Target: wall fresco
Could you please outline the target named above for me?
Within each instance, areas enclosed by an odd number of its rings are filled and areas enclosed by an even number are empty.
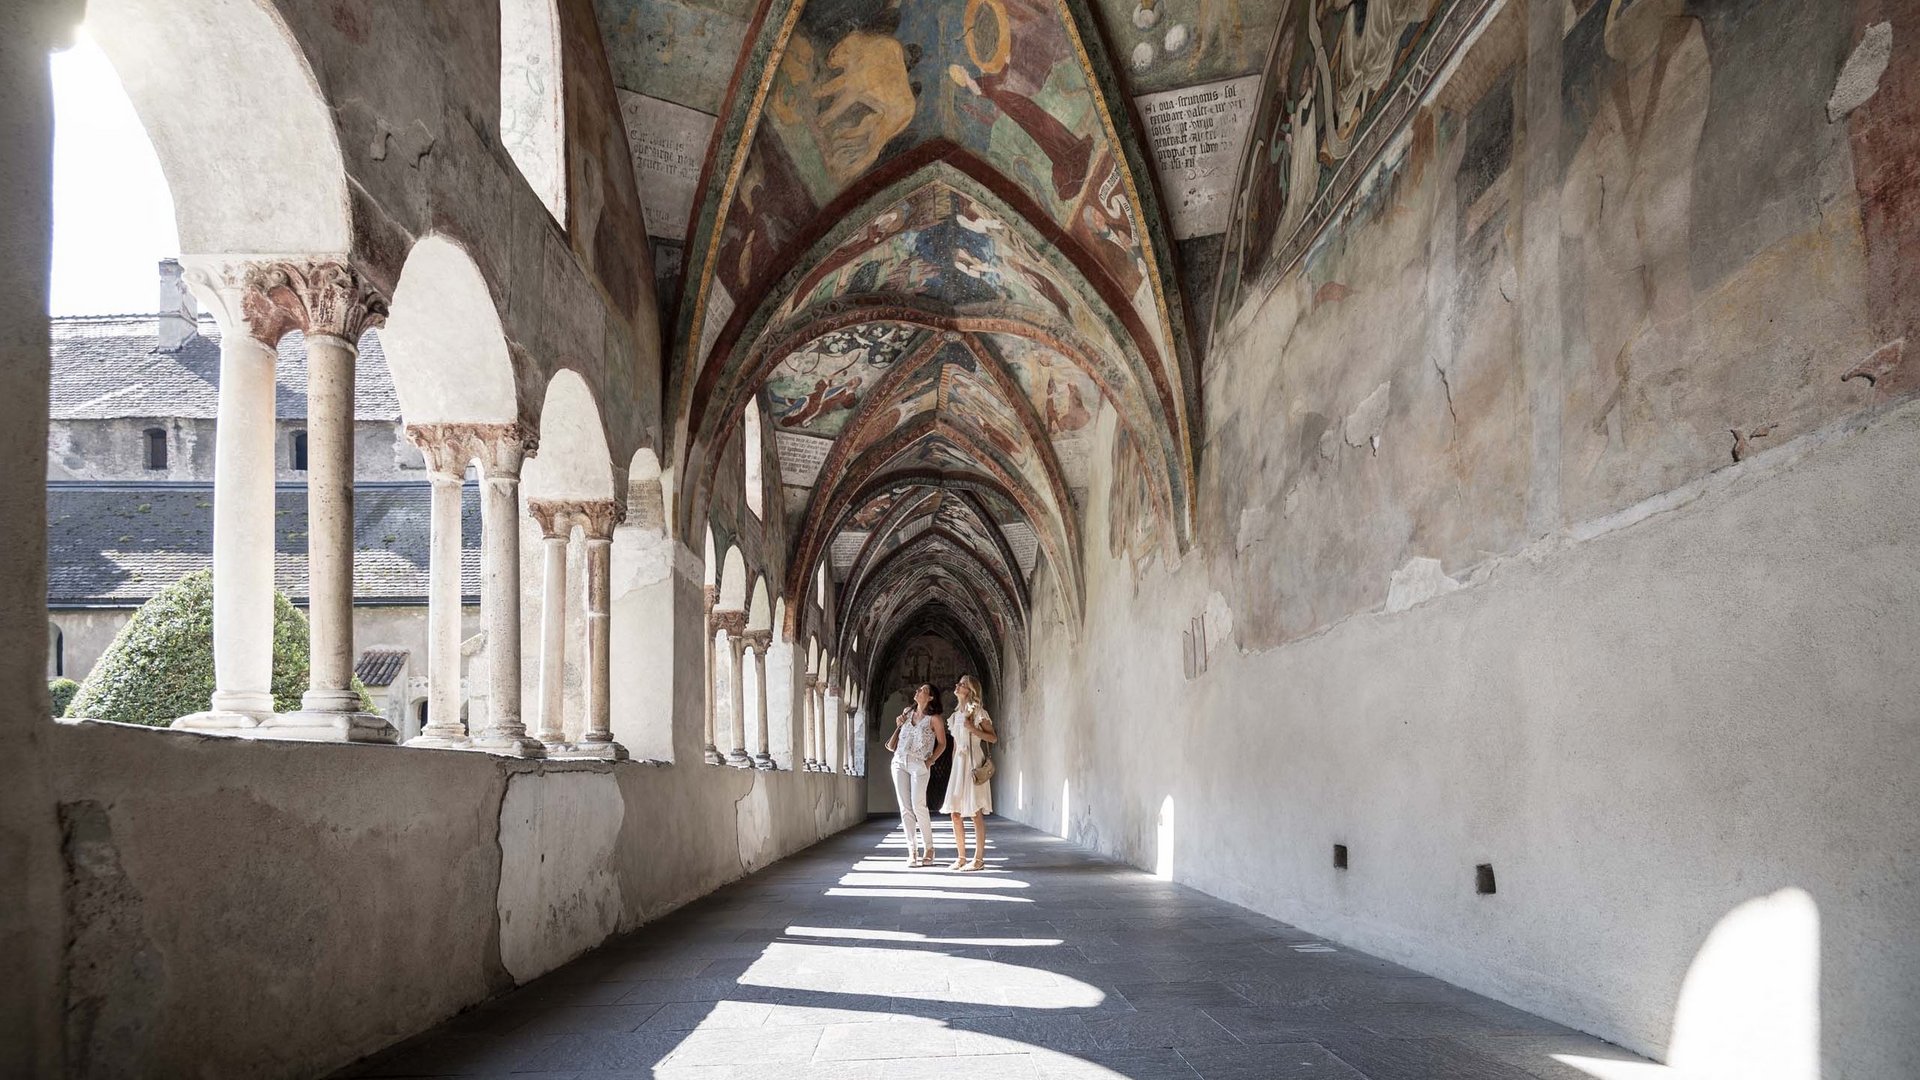
[[[1294,266],[1320,231],[1340,215],[1346,201],[1491,0],[1376,0],[1363,6],[1336,0],[1293,0],[1282,13],[1262,77],[1263,93],[1242,162],[1215,302],[1215,333],[1247,304],[1262,301],[1284,273]]]

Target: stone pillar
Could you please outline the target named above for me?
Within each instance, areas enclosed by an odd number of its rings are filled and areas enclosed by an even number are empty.
[[[845,764],[843,771],[848,775],[858,775],[858,730],[854,722],[857,710],[852,704],[843,701],[842,710],[842,726],[843,730],[842,749]]]
[[[431,496],[427,675],[427,725],[406,745],[433,748],[466,748],[470,740],[461,719],[462,691],[463,539],[462,535],[464,471],[470,459],[471,443],[464,430],[454,425],[410,425],[406,434],[422,451],[430,470]]]
[[[208,711],[177,719],[173,727],[212,729],[253,728],[274,714],[271,686],[275,532],[276,346],[291,327],[250,278],[253,263],[185,257],[186,279],[201,303],[215,315],[221,329],[213,518],[213,641],[215,684]]]
[[[823,704],[824,742],[828,749],[825,761],[825,771],[840,772],[844,766],[844,726],[838,689],[830,684],[823,691]]]
[[[537,443],[517,425],[487,425],[475,434],[482,476],[482,605],[487,637],[490,702],[487,728],[473,737],[472,748],[510,756],[536,758],[545,756],[545,744],[527,735],[522,719],[519,548],[519,472],[524,455],[535,451]]]
[[[544,500],[528,500],[528,513],[540,524],[543,540],[543,564],[537,729],[537,737],[550,753],[557,754],[569,750],[564,731],[564,681],[568,592],[568,560],[570,536],[575,520],[567,504]]]
[[[262,722],[274,737],[389,743],[398,741],[398,730],[384,718],[365,710],[352,682],[355,653],[353,632],[355,376],[358,338],[370,327],[384,323],[387,303],[354,269],[340,261],[274,263],[253,273],[261,290],[305,335],[308,369],[308,603],[310,630],[310,684],[299,712]]]
[[[815,771],[817,767],[817,748],[815,740],[815,715],[813,694],[816,678],[812,672],[807,672],[801,682],[802,739],[804,754],[802,767],[803,771]]]
[[[731,712],[729,716],[730,747],[724,758],[724,763],[734,768],[752,768],[752,762],[745,751],[744,653],[746,646],[745,630],[746,612],[738,610],[715,611],[713,618],[715,627],[725,634],[730,656],[730,694]]]
[[[586,622],[585,643],[588,662],[586,731],[566,756],[625,761],[629,755],[625,748],[613,740],[611,733],[610,688],[610,588],[612,531],[624,517],[624,506],[610,499],[586,503],[581,514],[586,560]]]
[[[704,649],[706,678],[704,700],[704,739],[703,758],[707,764],[716,765],[724,763],[716,747],[716,693],[717,663],[714,640],[718,628],[715,622],[715,608],[719,595],[717,586],[705,586],[704,599]]]
[[[830,759],[826,741],[827,729],[825,707],[825,693],[826,683],[824,679],[815,679],[812,688],[812,711],[814,727],[813,737],[816,761],[815,765],[816,771],[830,771]]]
[[[753,758],[754,767],[761,770],[773,770],[775,765],[770,753],[769,724],[769,694],[767,682],[767,656],[771,641],[771,630],[750,631],[747,636],[747,644],[753,653],[757,677],[756,728],[756,751]]]

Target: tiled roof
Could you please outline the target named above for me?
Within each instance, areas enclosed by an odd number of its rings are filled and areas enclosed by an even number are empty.
[[[184,483],[49,482],[48,487],[48,603],[50,607],[135,606],[186,573],[211,567],[212,485]],[[356,601],[380,603],[424,603],[428,592],[430,536],[428,483],[362,483],[355,488],[356,550],[354,579]],[[289,484],[276,488],[276,586],[300,603],[307,598],[307,495],[305,485]],[[470,484],[463,492],[462,594],[475,603],[479,592],[480,528],[478,488]]]
[[[201,317],[198,335],[172,354],[157,351],[156,315],[115,315],[52,318],[52,353],[51,418],[55,421],[154,417],[215,418],[217,413],[220,332],[211,318]],[[376,330],[362,337],[360,360],[356,368],[356,417],[361,420],[398,422],[400,406]],[[306,358],[303,335],[295,331],[282,340],[278,349],[276,415],[286,420],[306,417]]]
[[[354,674],[366,687],[377,688],[391,686],[404,668],[410,655],[406,649],[369,649],[363,651],[355,665]]]

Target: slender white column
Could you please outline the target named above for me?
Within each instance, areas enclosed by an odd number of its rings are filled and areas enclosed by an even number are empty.
[[[753,764],[745,749],[744,653],[746,649],[745,626],[746,614],[742,611],[719,612],[730,652],[730,747],[726,756],[726,764],[735,768],[751,768]]]
[[[704,740],[703,757],[706,763],[714,765],[722,764],[723,760],[716,747],[717,660],[714,640],[718,629],[714,621],[714,610],[718,597],[718,587],[709,585],[705,589],[704,648],[705,663]]]
[[[537,736],[551,754],[568,750],[564,732],[564,676],[568,590],[568,551],[574,518],[561,505],[538,500],[529,500],[528,511],[541,525],[543,537],[543,564],[537,730]]]
[[[420,734],[406,743],[410,746],[437,748],[463,748],[470,742],[461,718],[462,685],[463,543],[463,492],[468,442],[461,433],[438,426],[409,426],[408,435],[422,450],[430,468],[431,498],[428,631],[428,675],[427,722]]]
[[[815,680],[813,673],[807,672],[801,681],[802,740],[804,752],[803,771],[815,771],[817,767],[817,748],[815,740],[815,714],[813,697]]]
[[[523,454],[533,448],[517,425],[497,425],[482,440],[482,604],[487,633],[490,708],[487,728],[473,738],[473,748],[511,756],[536,758],[545,756],[545,745],[528,735],[522,721],[519,544],[519,470]]]
[[[257,292],[249,305],[248,263],[184,257],[186,281],[203,304],[215,314],[221,329],[213,520],[213,640],[215,684],[208,711],[176,719],[175,728],[252,728],[274,713],[271,693],[275,500],[274,475],[276,343],[289,328],[283,320],[252,320],[248,310],[264,308]]]
[[[585,639],[588,670],[586,731],[567,756],[625,760],[629,755],[625,748],[612,738],[610,700],[610,593],[612,530],[624,516],[624,508],[612,501],[589,503],[582,517],[586,560],[586,616]]]
[[[816,771],[828,771],[830,767],[826,739],[825,704],[825,681],[816,678],[811,689],[811,699],[813,726],[813,740]]]
[[[753,652],[756,674],[757,699],[756,708],[756,752],[753,759],[754,767],[761,770],[773,770],[775,765],[770,753],[769,726],[769,694],[767,682],[767,655],[771,641],[771,631],[762,630],[748,633],[748,646]]]
[[[839,696],[837,689],[829,688],[824,691],[823,714],[825,744],[828,748],[825,771],[840,772],[844,764],[844,744],[843,737],[844,727]]]

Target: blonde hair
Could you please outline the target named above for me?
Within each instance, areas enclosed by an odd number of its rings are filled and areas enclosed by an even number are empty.
[[[981,704],[982,694],[979,682],[973,675],[969,674],[961,677],[958,682],[958,686],[963,686],[968,690],[970,703],[975,704]]]

